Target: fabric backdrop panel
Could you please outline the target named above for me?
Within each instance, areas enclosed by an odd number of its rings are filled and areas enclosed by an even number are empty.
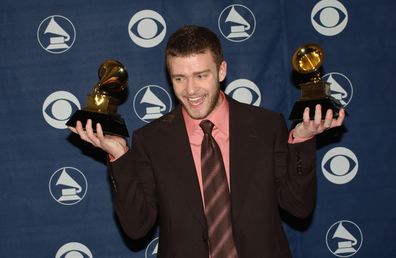
[[[195,24],[208,27],[217,34],[223,45],[228,71],[222,90],[236,100],[283,113],[286,120],[300,93],[299,84],[308,80],[310,76],[302,76],[292,71],[291,58],[296,49],[310,43],[316,43],[324,49],[324,60],[319,72],[322,80],[330,83],[331,95],[345,105],[348,115],[343,128],[329,131],[318,137],[317,167],[318,181],[317,205],[312,215],[307,220],[299,220],[284,214],[284,225],[294,258],[359,257],[396,257],[396,249],[392,241],[396,238],[395,175],[396,115],[393,73],[396,69],[396,33],[395,2],[389,0],[367,1],[324,0],[306,1],[289,0],[193,1],[128,1],[124,0],[112,1],[16,1],[4,0],[0,9],[0,70],[1,86],[0,119],[2,176],[0,180],[0,257],[125,257],[144,258],[157,256],[159,227],[155,228],[145,239],[132,240],[125,236],[112,209],[110,187],[105,154],[82,142],[68,130],[65,124],[75,111],[84,108],[98,78],[99,64],[108,59],[115,59],[124,64],[129,74],[128,89],[118,109],[130,133],[170,111],[176,104],[164,62],[164,49],[170,34],[184,24]]]

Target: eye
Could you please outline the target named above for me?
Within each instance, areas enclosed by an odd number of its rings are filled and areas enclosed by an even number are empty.
[[[49,96],[47,98],[44,102],[42,110],[45,120],[52,126],[58,129],[63,129],[67,128],[65,124],[67,121],[76,110],[80,109],[80,105],[76,97],[68,92],[63,91],[59,91],[53,93]]]
[[[336,7],[328,6],[319,10],[313,17],[314,21],[320,26],[324,27],[325,28],[333,28],[339,26],[346,18],[346,13],[345,13],[340,9]]]
[[[208,77],[208,74],[206,73],[202,73],[204,74],[198,74],[197,77],[199,79],[204,79]]]
[[[356,167],[357,163],[351,158],[346,155],[339,154],[341,155],[336,155],[332,157],[328,160],[325,163],[323,167],[330,173],[336,176],[343,176],[349,173]]]
[[[174,77],[173,80],[174,82],[178,82],[179,83],[183,81],[183,77]]]

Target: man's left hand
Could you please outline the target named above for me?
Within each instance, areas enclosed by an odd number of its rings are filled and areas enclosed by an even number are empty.
[[[293,132],[293,138],[310,138],[314,136],[323,132],[324,131],[332,128],[341,126],[345,117],[345,109],[340,109],[339,113],[338,118],[333,118],[333,112],[331,109],[327,110],[326,115],[324,120],[322,120],[322,114],[320,105],[316,105],[314,118],[315,119],[311,120],[309,115],[310,111],[308,107],[304,110],[303,116],[303,120],[301,123],[297,124]]]

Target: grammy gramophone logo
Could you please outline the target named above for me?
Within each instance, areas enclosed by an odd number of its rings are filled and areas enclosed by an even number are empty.
[[[346,220],[342,220],[335,223],[331,226],[327,232],[326,237],[326,244],[330,252],[332,252],[335,256],[340,257],[349,257],[357,253],[361,247],[363,242],[363,236],[361,231],[357,224],[351,221]]]
[[[251,37],[255,31],[256,23],[255,17],[253,13],[250,9],[245,6],[238,4],[234,4],[225,8],[221,13],[218,20],[218,26],[223,36],[227,39],[234,42],[239,42],[244,41]]]
[[[156,258],[158,254],[159,238],[157,237],[150,242],[146,248],[145,253],[145,258]]]
[[[82,172],[75,168],[71,167],[63,167],[54,172],[50,179],[49,184],[49,189],[50,193],[54,200],[61,204],[66,205],[72,205],[77,203],[81,201],[85,196],[88,188],[88,184],[86,178]]]
[[[169,112],[172,108],[172,100],[170,94],[163,88],[159,86],[155,85],[147,85],[138,91],[135,96],[133,100],[133,107],[136,115],[144,122],[148,123],[160,117]]]
[[[70,49],[74,42],[76,37],[76,31],[72,22],[67,18],[63,16],[59,15],[53,15],[44,19],[40,24],[37,31],[37,38],[41,47],[45,50],[50,53],[57,54],[62,53]]]

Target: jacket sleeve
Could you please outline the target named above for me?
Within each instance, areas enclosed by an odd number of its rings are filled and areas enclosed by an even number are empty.
[[[280,116],[279,122],[274,144],[277,190],[278,202],[281,207],[289,213],[294,216],[302,218],[307,217],[313,210],[315,205],[316,197],[316,142],[315,137],[302,143],[290,144],[287,143],[288,135],[288,131],[284,120],[282,116]]]
[[[152,228],[155,224],[157,219],[157,199],[155,182],[151,162],[149,158],[145,152],[144,147],[138,135],[134,133],[132,139],[132,146],[127,153],[115,161],[109,163],[110,177],[112,186],[113,200],[113,207],[117,215],[124,232],[130,237],[134,239],[144,237]]]

